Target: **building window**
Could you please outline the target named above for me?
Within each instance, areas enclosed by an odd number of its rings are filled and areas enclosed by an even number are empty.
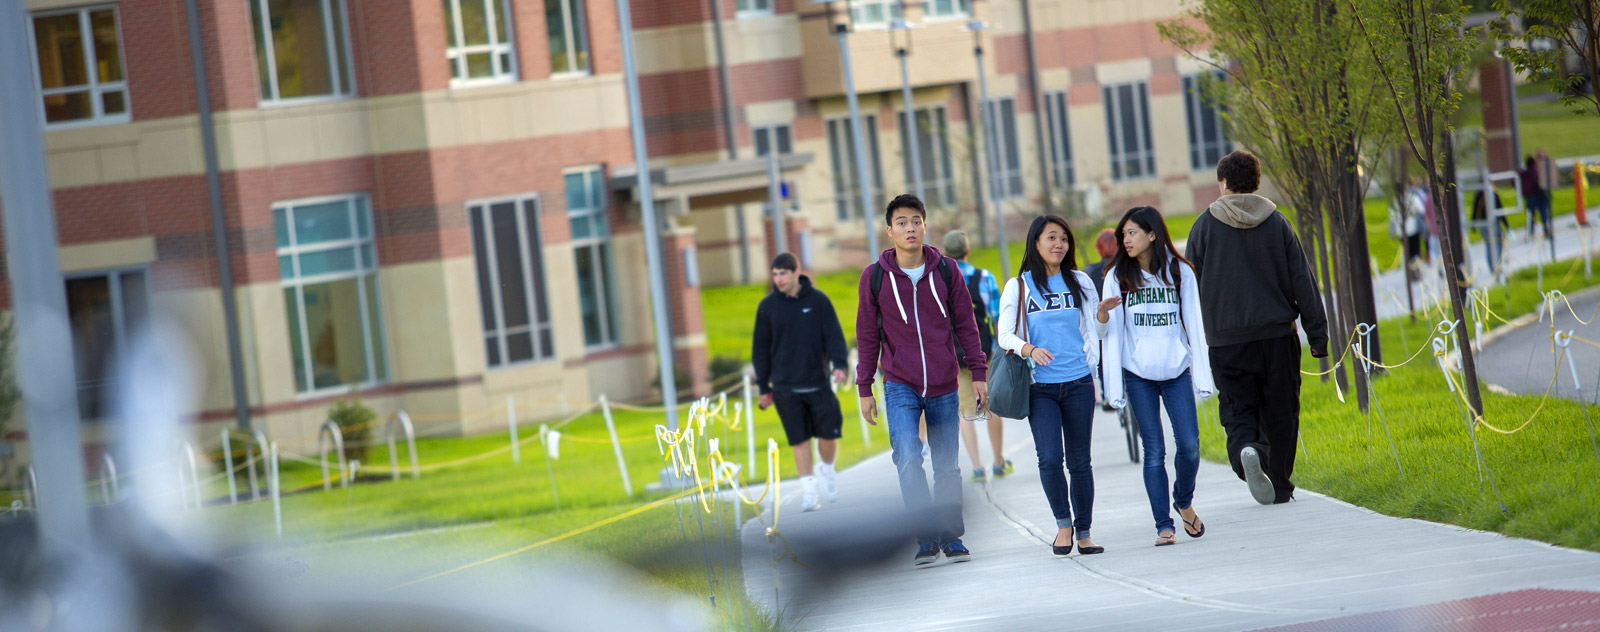
[[[970,0],[924,0],[925,17],[932,19],[965,17],[970,14],[969,6]]]
[[[1075,173],[1073,164],[1067,93],[1062,91],[1045,94],[1045,101],[1049,131],[1051,179],[1055,187],[1069,187],[1075,184]]]
[[[452,83],[456,85],[514,80],[516,74],[511,31],[506,4],[507,0],[443,0],[447,18],[446,33],[448,43],[447,56],[451,69]]]
[[[737,0],[736,5],[737,15],[740,17],[750,17],[771,15],[773,12],[773,0]]]
[[[603,176],[599,167],[566,173],[565,178],[566,195],[576,266],[577,282],[586,346],[593,347],[614,345],[620,342],[613,289],[613,273],[609,245],[609,224],[603,189]]]
[[[145,323],[148,313],[148,295],[147,276],[144,270],[121,270],[71,278],[65,282],[72,336],[79,408],[82,420],[96,420],[108,417],[115,384],[117,356],[127,348],[131,336]]]
[[[784,124],[757,128],[752,130],[756,157],[765,157],[769,152],[775,138],[779,156],[792,153],[792,134],[790,125]]]
[[[284,101],[311,98],[353,95],[345,10],[343,0],[250,0],[262,101]]]
[[[1183,78],[1183,85],[1190,152],[1191,170],[1198,171],[1213,168],[1231,149],[1231,143],[1224,130],[1220,111],[1203,100],[1200,76],[1191,75]],[[1218,71],[1216,80],[1221,81],[1224,75]]]
[[[1122,181],[1155,176],[1155,163],[1148,103],[1148,84],[1145,80],[1123,84],[1104,86],[1102,90],[1107,112],[1107,126],[1113,181]]]
[[[538,201],[535,197],[468,204],[475,255],[488,366],[493,367],[554,357],[554,349],[542,251],[543,242]]]
[[[994,127],[989,137],[994,144],[995,158],[998,162],[997,168],[992,169],[988,183],[991,199],[1003,199],[1019,197],[1024,194],[1024,187],[1017,133],[1015,103],[1014,98],[1006,97],[992,100],[988,105],[990,122]]]
[[[550,51],[551,71],[554,75],[575,74],[586,74],[590,72],[590,63],[583,0],[545,0],[545,13]]]
[[[885,27],[890,20],[899,19],[903,16],[900,0],[851,0],[852,24],[855,28],[872,27]]]
[[[830,156],[833,173],[833,185],[837,219],[841,221],[856,219],[873,210],[860,208],[860,196],[855,148],[849,119],[834,119],[827,122]],[[863,136],[871,181],[869,193],[875,209],[886,204],[883,195],[884,190],[878,136],[877,115],[863,115]]]
[[[123,67],[118,15],[114,6],[34,13],[31,28],[39,86],[41,93],[46,125],[86,121],[101,123],[125,122],[129,120],[128,93]]]
[[[946,110],[944,106],[916,109],[916,130],[919,148],[921,152],[920,161],[924,188],[925,204],[929,206],[954,206],[956,202],[952,167],[948,142]],[[907,132],[904,128],[905,120],[903,114],[897,117],[901,122],[901,135],[902,155],[910,157],[912,153]],[[909,161],[906,161],[905,178],[907,186],[911,188],[915,184]]]
[[[273,207],[277,245],[297,392],[307,393],[347,385],[367,384],[387,380],[387,374],[372,225],[367,196],[347,195],[338,197],[280,203]]]

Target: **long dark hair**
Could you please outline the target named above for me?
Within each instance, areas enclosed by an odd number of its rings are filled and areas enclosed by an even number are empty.
[[[1129,209],[1120,220],[1115,230],[1117,249],[1110,264],[1113,268],[1122,291],[1127,292],[1142,287],[1144,281],[1137,258],[1128,256],[1124,242],[1124,229],[1131,221],[1143,230],[1156,236],[1156,242],[1152,246],[1150,272],[1166,283],[1176,286],[1181,273],[1179,263],[1192,266],[1185,258],[1176,251],[1161,213],[1153,207],[1142,206]]]
[[[1046,224],[1055,224],[1062,229],[1066,236],[1067,250],[1059,268],[1068,289],[1082,310],[1084,294],[1076,275],[1071,273],[1076,270],[1076,247],[1075,238],[1065,219],[1056,215],[1043,215],[1033,220],[1027,234],[1025,252],[1018,275],[1031,274],[1035,286],[1045,293],[1049,291],[1049,275],[1046,262],[1038,249],[1037,243],[1046,228]]]

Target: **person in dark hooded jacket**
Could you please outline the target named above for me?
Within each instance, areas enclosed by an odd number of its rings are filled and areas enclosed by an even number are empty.
[[[821,508],[816,479],[820,479],[823,494],[830,503],[838,499],[834,463],[842,427],[842,412],[832,385],[844,383],[848,359],[841,325],[828,296],[813,287],[809,277],[798,274],[795,256],[782,252],[771,264],[772,291],[758,305],[752,348],[752,357],[763,410],[775,404],[802,480],[802,506],[806,512]],[[822,462],[812,466],[811,439],[816,438]]]
[[[1196,220],[1187,242],[1186,256],[1193,265],[1199,286],[1201,313],[1215,383],[1219,391],[1220,419],[1226,433],[1230,464],[1260,504],[1277,504],[1291,501],[1294,486],[1291,482],[1298,436],[1301,345],[1295,323],[1299,319],[1314,357],[1328,356],[1327,320],[1315,280],[1295,232],[1273,202],[1255,193],[1260,183],[1260,162],[1248,151],[1234,151],[1218,161],[1218,176],[1222,195]]]

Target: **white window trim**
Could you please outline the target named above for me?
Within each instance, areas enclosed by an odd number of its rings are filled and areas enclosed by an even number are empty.
[[[496,329],[484,331],[484,337],[496,336],[502,362],[495,364],[485,363],[487,371],[496,371],[550,363],[558,359],[554,346],[555,336],[553,316],[548,322],[539,324],[531,263],[531,246],[527,234],[527,216],[523,211],[523,205],[529,201],[535,205],[532,222],[541,222],[544,209],[543,201],[538,193],[471,200],[466,203],[469,227],[472,220],[471,215],[477,207],[484,210],[485,244],[490,278],[492,303],[496,312]],[[519,257],[523,270],[525,296],[529,302],[529,324],[506,328],[504,321],[505,312],[500,280],[496,246],[490,232],[491,220],[486,211],[492,206],[509,202],[514,205],[519,245],[522,250]],[[526,332],[531,335],[534,349],[534,356],[528,360],[509,361],[508,344],[506,340],[509,336]],[[548,268],[544,260],[544,243],[539,245],[540,274],[536,284],[544,292],[547,306],[549,302]],[[540,332],[550,331],[552,343],[548,356],[541,356]]]
[[[1049,160],[1050,176],[1055,186],[1073,186],[1076,182],[1076,172],[1071,142],[1070,99],[1066,90],[1047,91],[1044,99],[1046,112],[1050,149]],[[1056,156],[1063,156],[1065,160],[1058,160]],[[1059,99],[1059,117],[1056,107]]]
[[[889,24],[896,19],[892,14],[891,7],[899,7],[899,0],[849,0],[849,8],[852,12],[851,28],[856,31],[888,30]],[[854,19],[854,12],[858,5],[882,5],[884,20],[876,22],[862,22]]]
[[[775,6],[776,0],[748,0],[752,4],[763,2],[766,4],[766,8],[744,9],[736,9],[735,15],[737,19],[746,19],[753,18],[770,17],[775,15]]]
[[[385,345],[383,378],[374,378],[358,383],[316,388],[314,375],[311,370],[309,347],[301,349],[304,370],[309,390],[296,392],[296,401],[312,399],[335,393],[343,393],[389,383],[392,373],[388,363],[386,321],[379,310],[376,331],[366,331],[372,322],[371,313],[382,306],[369,306],[367,282],[378,284],[379,263],[376,257],[376,227],[374,218],[369,217],[370,235],[363,240],[360,236],[360,226],[354,209],[346,211],[354,239],[332,242],[321,242],[303,247],[297,244],[292,208],[345,200],[353,206],[357,200],[366,200],[365,212],[372,213],[370,195],[358,193],[304,198],[274,202],[270,207],[275,215],[278,209],[288,209],[286,218],[289,231],[289,245],[275,248],[275,257],[289,255],[295,279],[280,279],[280,287],[294,289],[297,294],[297,322],[291,325],[299,327],[302,347],[308,345],[309,330],[307,326],[304,293],[304,286],[354,278],[357,282],[364,334],[371,336],[371,344],[364,344],[368,376],[377,376],[379,371],[374,345]],[[305,276],[300,273],[299,255],[341,247],[355,247],[355,271],[336,272]],[[367,267],[360,247],[370,244],[374,249],[374,266]],[[381,287],[374,285],[371,292],[382,303]]]
[[[127,83],[128,64],[121,28],[120,12],[116,4],[103,4],[65,9],[30,12],[27,17],[29,56],[32,61],[36,103],[39,119],[47,130],[69,129],[131,122],[132,102]],[[89,66],[85,69],[88,85],[81,87],[43,89],[35,25],[35,18],[78,14],[85,58]],[[98,77],[98,58],[94,51],[94,37],[89,16],[93,11],[112,10],[116,29],[118,53],[123,77],[121,81],[101,83]],[[43,96],[89,92],[93,114],[89,118],[51,123],[47,119],[43,106]],[[104,93],[118,91],[123,94],[124,112],[117,114],[104,114]]]
[[[602,337],[609,340],[596,344],[590,344],[584,339],[586,352],[590,353],[622,347],[622,328],[619,320],[611,311],[609,301],[614,299],[612,284],[615,279],[614,273],[611,278],[604,279],[596,278],[595,286],[602,292],[598,305],[601,316]],[[599,206],[575,211],[569,207],[566,213],[570,226],[571,220],[578,217],[591,218],[599,215],[607,220],[606,236],[591,235],[584,238],[571,237],[570,242],[575,257],[579,249],[608,245],[611,241],[608,210],[602,199]],[[577,174],[594,174],[603,186],[606,177],[604,165],[589,165],[562,170],[564,188],[566,175]],[[614,252],[608,246],[605,267],[613,273]],[[580,327],[582,319],[580,313]]]
[[[586,9],[588,3],[584,0],[559,0],[562,10],[565,39],[567,46],[567,56],[569,60],[573,59],[577,50],[576,42],[581,38],[588,63],[585,68],[577,69],[557,70],[551,67],[551,79],[562,79],[574,77],[589,76],[593,75],[593,51],[588,37],[589,25],[588,20],[583,20],[583,33],[575,33],[576,25],[575,14]]]
[[[962,9],[963,0],[950,0],[952,4],[955,8],[954,12],[948,15],[933,15],[929,8],[934,4],[935,0],[922,0],[923,14],[923,24],[929,24],[969,20],[971,17],[970,2],[967,9]]]
[[[354,61],[350,44],[349,13],[343,0],[320,0],[325,28],[326,49],[334,56],[329,62],[333,90],[332,94],[282,98],[276,95],[282,93],[278,83],[277,62],[270,24],[261,25],[264,39],[262,49],[266,56],[265,62],[272,94],[261,94],[258,106],[263,109],[305,105],[353,99],[355,95]],[[332,14],[334,10],[342,11],[344,17],[338,22],[343,28],[343,58],[350,67],[342,68],[339,62],[339,52],[335,48]],[[270,21],[271,15],[265,0],[248,0],[257,4],[262,16]],[[344,91],[343,84],[347,74],[350,81],[350,91]],[[252,15],[252,34],[256,26]]]
[[[994,145],[994,158],[996,163],[990,171],[988,184],[990,200],[1000,202],[1026,197],[1026,187],[1018,136],[1005,137],[1001,103],[1010,102],[1011,108],[1013,130],[1019,127],[1015,96],[1004,96],[990,98],[986,106],[993,126],[991,132]],[[1007,164],[1008,155],[1013,148],[1019,161],[1014,169]],[[1024,179],[1022,191],[1012,191],[1011,184],[1014,179]]]
[[[1138,119],[1134,128],[1139,147],[1131,151],[1121,145],[1124,139],[1118,138],[1122,132],[1121,107],[1114,107],[1108,100],[1105,104],[1106,114],[1116,135],[1112,138],[1117,140],[1122,155],[1110,155],[1113,164],[1112,181],[1120,183],[1153,179],[1158,177],[1157,169],[1144,169],[1147,162],[1153,162],[1154,152],[1153,139],[1146,136],[1145,126],[1150,123],[1150,114],[1148,110],[1149,94],[1149,83],[1146,78],[1101,86],[1103,94],[1110,93],[1114,99],[1117,89],[1126,85],[1133,86],[1133,108]],[[1129,158],[1138,159],[1142,170],[1148,172],[1135,176],[1124,174],[1116,176],[1116,163],[1127,162]],[[1145,104],[1140,104],[1138,98],[1142,88]],[[1143,148],[1147,141],[1152,146],[1148,151]]]
[[[465,88],[514,83],[518,81],[519,73],[515,42],[516,36],[508,0],[488,0],[499,4],[506,17],[506,41],[480,45],[466,45],[464,29],[461,19],[461,0],[450,0],[453,15],[446,16],[453,28],[455,41],[462,44],[455,47],[446,46],[446,58],[458,68],[461,76],[457,78],[453,76],[449,83],[452,88]],[[492,64],[499,70],[489,77],[468,78],[466,57],[480,53],[490,53]],[[488,36],[492,40],[496,39],[498,22],[495,11],[489,10],[486,14]],[[507,68],[499,69],[500,59],[503,54],[509,59]]]

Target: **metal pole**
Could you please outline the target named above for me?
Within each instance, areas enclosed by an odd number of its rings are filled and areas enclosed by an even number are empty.
[[[872,200],[874,183],[869,179],[870,173],[858,98],[854,85],[850,53],[847,40],[848,30],[842,27],[836,29],[836,38],[839,45],[849,113],[853,149],[856,165],[858,191],[861,201],[863,220],[865,224],[869,258],[875,258],[879,250],[877,226],[873,220],[876,215],[876,209]]]
[[[1030,97],[1035,115],[1034,122],[1039,168],[1041,174],[1049,174],[1046,137],[1043,112],[1045,111],[1041,104],[1041,93],[1037,49],[1031,15],[1031,0],[1022,0],[1021,5],[1028,64],[1027,75]],[[1052,195],[1052,183],[1049,177],[1040,178],[1042,202],[1046,213],[1056,213],[1055,201]]]
[[[988,186],[996,229],[996,242],[999,247],[1002,275],[1009,274],[1011,267],[1006,243],[1001,187],[1000,167],[997,142],[998,132],[995,126],[995,115],[988,96],[984,55],[980,31],[974,31],[975,37],[974,51],[977,61],[980,92],[980,115],[984,133],[984,151],[987,162],[989,177]]]
[[[904,131],[908,138],[908,146],[911,155],[907,157],[913,179],[913,194],[925,202],[922,166],[920,158],[921,154],[913,98],[908,69],[908,51],[902,47],[897,49],[896,55],[899,59],[902,81],[902,97],[905,110],[904,115],[905,124]]]
[[[38,491],[36,498],[39,529],[47,552],[58,554],[87,550],[90,536],[73,357],[61,350],[72,350],[64,282],[58,262],[56,227],[39,108],[26,27],[29,19],[24,0],[0,0],[0,140],[0,204],[3,208],[6,260],[9,272],[16,330],[18,371],[33,463],[37,465]]]
[[[768,190],[769,196],[770,218],[774,240],[774,252],[770,253],[770,257],[776,257],[779,253],[788,252],[787,233],[785,223],[785,212],[782,202],[779,179],[778,157],[775,136],[769,139],[769,146],[767,154]]]
[[[724,139],[730,160],[737,160],[738,156],[737,131],[734,123],[730,76],[725,53],[722,8],[722,0],[710,0],[710,7],[713,18],[714,49],[718,66],[719,90],[722,102],[721,115],[724,131]],[[749,244],[746,230],[743,205],[734,205],[739,243],[740,277],[745,285],[751,281]]]
[[[650,280],[655,339],[657,350],[661,387],[667,428],[676,430],[678,426],[676,415],[676,387],[673,366],[671,333],[667,321],[667,293],[661,273],[664,269],[660,240],[661,236],[653,200],[633,44],[629,0],[616,0],[621,38],[632,141],[635,157],[648,270]]]
[[[602,393],[599,400],[604,419],[622,480],[626,496],[630,498],[634,495],[623,452],[615,428],[612,410],[606,395]]]
[[[240,428],[250,428],[240,329],[238,323],[238,312],[220,181],[220,168],[203,44],[196,0],[186,0],[185,7],[189,38],[189,44],[198,103],[199,125],[206,172],[206,179],[226,333],[235,419]]]

